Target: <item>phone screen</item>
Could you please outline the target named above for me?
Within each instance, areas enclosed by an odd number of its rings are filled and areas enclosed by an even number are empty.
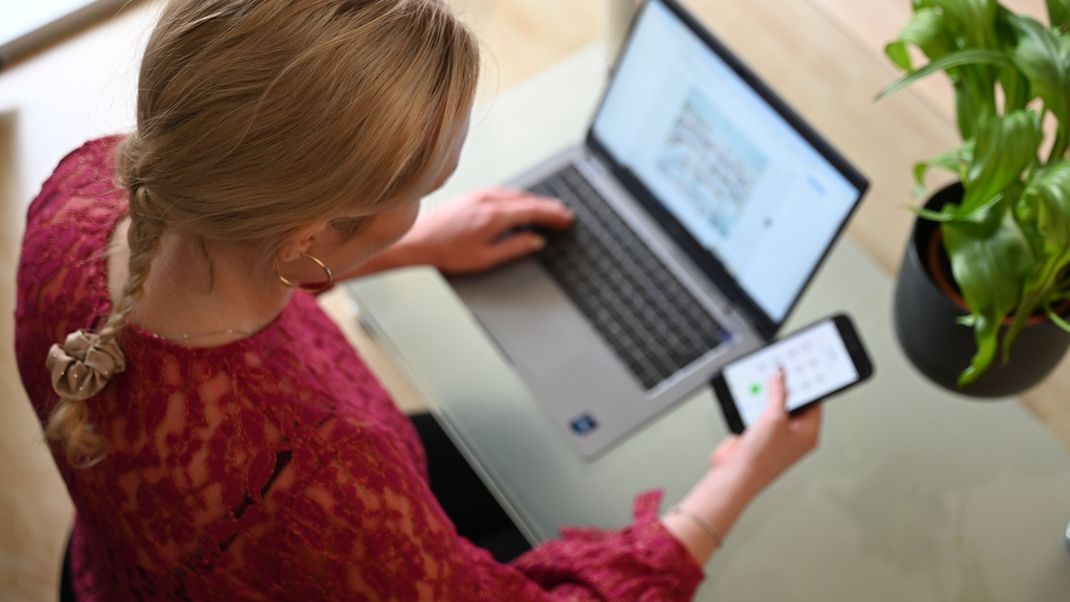
[[[860,375],[834,321],[828,320],[812,326],[729,365],[723,371],[724,380],[737,406],[741,420],[748,427],[757,419],[767,405],[768,398],[767,383],[779,367],[784,367],[788,392],[787,407],[789,411],[807,405],[859,380]]]

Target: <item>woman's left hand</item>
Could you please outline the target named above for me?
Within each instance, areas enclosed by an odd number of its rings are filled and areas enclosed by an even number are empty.
[[[398,244],[413,263],[430,264],[447,274],[460,274],[482,271],[540,250],[545,246],[545,240],[536,230],[541,229],[564,230],[573,222],[573,213],[558,201],[532,195],[523,191],[501,188],[495,188],[466,195],[440,208],[421,215],[410,231]]]

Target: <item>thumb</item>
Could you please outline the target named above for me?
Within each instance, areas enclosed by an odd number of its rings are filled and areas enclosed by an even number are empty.
[[[777,415],[786,414],[786,406],[787,396],[786,379],[783,367],[779,367],[776,372],[770,379],[767,384],[768,396],[768,404],[765,412]]]

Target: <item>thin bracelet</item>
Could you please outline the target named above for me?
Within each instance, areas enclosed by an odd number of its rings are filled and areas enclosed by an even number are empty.
[[[688,518],[698,525],[714,539],[715,543],[715,549],[719,549],[723,542],[723,537],[720,533],[714,526],[704,519],[696,514],[684,508],[677,506],[671,506],[668,511],[668,515],[680,514]]]

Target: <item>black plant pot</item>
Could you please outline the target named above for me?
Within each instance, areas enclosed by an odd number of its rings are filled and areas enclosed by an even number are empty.
[[[1004,365],[1000,354],[989,369],[976,383],[960,389],[956,383],[960,374],[968,365],[977,348],[972,329],[958,324],[956,320],[968,313],[938,286],[932,270],[939,269],[946,275],[945,281],[952,282],[946,255],[941,244],[935,253],[930,252],[939,224],[929,220],[917,219],[899,272],[894,301],[894,320],[897,337],[906,355],[916,368],[935,383],[951,391],[978,398],[1004,397],[1022,392],[1039,383],[1055,368],[1070,346],[1070,335],[1047,320],[1026,326],[1012,347],[1010,363]],[[926,204],[926,208],[938,211],[945,203],[961,201],[963,188],[957,183],[936,192]],[[933,255],[938,257],[936,267],[931,264]]]

